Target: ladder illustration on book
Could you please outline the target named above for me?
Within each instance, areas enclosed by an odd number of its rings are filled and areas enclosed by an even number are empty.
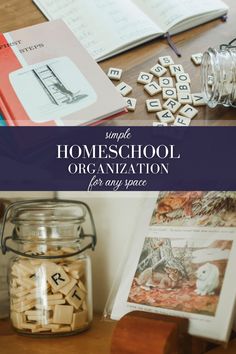
[[[74,93],[66,88],[62,81],[61,81],[57,75],[49,65],[44,65],[32,70],[37,79],[40,83],[44,90],[47,94],[51,101],[53,103],[57,105],[70,104],[77,102],[89,96],[85,94],[80,94],[80,91]]]

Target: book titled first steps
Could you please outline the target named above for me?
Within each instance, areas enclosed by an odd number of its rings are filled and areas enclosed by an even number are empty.
[[[126,103],[114,86],[107,77],[99,66],[91,57],[71,31],[61,19],[2,34],[0,34],[0,110],[7,124],[11,126],[65,126],[92,125],[125,112]]]

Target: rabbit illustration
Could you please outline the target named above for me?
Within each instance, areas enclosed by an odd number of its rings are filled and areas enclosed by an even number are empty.
[[[196,284],[196,288],[195,292],[199,295],[203,296],[208,295],[212,295],[216,292],[215,291],[219,285],[219,270],[217,266],[213,264],[209,263],[207,263],[200,267],[199,267],[196,273],[197,279]]]

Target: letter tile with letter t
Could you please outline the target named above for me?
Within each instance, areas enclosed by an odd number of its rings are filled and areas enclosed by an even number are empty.
[[[78,310],[80,307],[82,303],[85,298],[86,295],[84,291],[82,291],[77,285],[72,288],[72,289],[68,294],[66,297],[67,302]]]

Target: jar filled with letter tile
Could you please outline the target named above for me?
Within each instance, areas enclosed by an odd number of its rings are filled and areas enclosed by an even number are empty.
[[[15,255],[11,262],[9,270],[10,314],[12,325],[17,332],[32,335],[69,335],[86,330],[91,324],[93,315],[92,296],[92,279],[90,258],[85,251],[90,248],[94,249],[96,244],[96,233],[91,211],[85,203],[75,202],[47,200],[45,201],[32,201],[24,203],[14,203],[8,212],[10,221],[14,224],[14,229],[11,237],[4,238],[4,227],[2,231],[2,244],[3,254],[11,250]],[[87,234],[84,229],[84,223],[93,230]]]

